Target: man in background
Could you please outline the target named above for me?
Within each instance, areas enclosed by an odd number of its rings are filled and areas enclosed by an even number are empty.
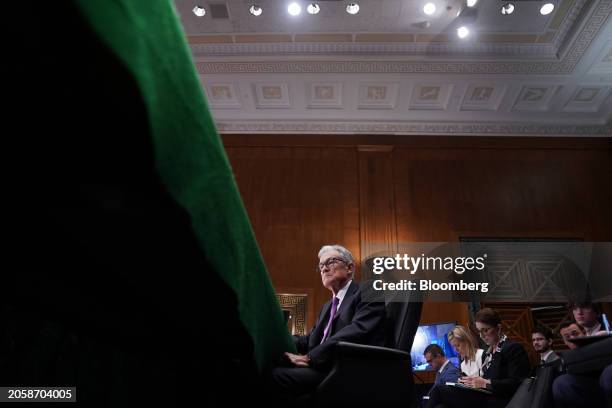
[[[571,342],[571,339],[578,337],[584,336],[585,334],[584,328],[579,324],[575,322],[569,321],[565,321],[560,324],[559,328],[559,332],[564,343],[570,350],[574,350],[578,347],[575,343]]]
[[[571,373],[562,374],[553,381],[553,396],[556,408],[570,408],[587,406],[612,407],[612,366],[609,365],[600,370],[594,369],[577,374]],[[600,313],[598,305],[588,302],[572,303],[569,307],[576,322],[565,322],[561,324],[560,331],[566,344],[570,350],[574,350],[579,347],[570,340],[576,337],[597,335],[602,333],[599,318]],[[579,351],[569,351],[568,353],[575,353]]]
[[[588,302],[579,302],[570,304],[570,309],[576,322],[584,328],[585,335],[590,336],[600,334],[602,331],[602,326],[599,320],[600,314],[601,314],[599,305],[586,301]]]
[[[438,385],[443,385],[447,382],[456,382],[461,375],[460,371],[451,361],[447,359],[443,350],[438,344],[429,344],[424,351],[424,356],[428,364],[436,371],[436,375],[434,385],[432,388]]]
[[[552,331],[549,329],[542,326],[537,326],[532,332],[532,343],[535,351],[540,354],[540,363],[543,364],[550,363],[560,358],[552,349],[553,339]]]

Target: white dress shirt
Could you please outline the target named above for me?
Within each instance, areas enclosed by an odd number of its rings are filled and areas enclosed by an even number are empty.
[[[340,307],[345,296],[352,281],[353,280],[349,280],[345,285],[344,287],[339,290],[335,297],[338,298],[338,304],[337,309],[338,311]]]
[[[480,376],[482,367],[482,357],[484,350],[480,349],[476,350],[475,360],[473,361],[464,360],[461,364],[461,371],[468,376]]]
[[[541,361],[543,362],[547,361],[545,360],[554,352],[552,349],[547,352],[543,354],[541,354]]]

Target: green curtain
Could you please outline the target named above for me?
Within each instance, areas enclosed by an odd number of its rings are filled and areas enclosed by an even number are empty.
[[[191,217],[192,225],[202,248],[215,270],[233,290],[239,299],[239,312],[243,324],[252,337],[256,360],[260,368],[272,362],[284,351],[295,351],[276,298],[220,139],[217,133],[200,84],[179,19],[171,1],[77,0],[76,4],[99,36],[125,64],[133,76],[147,106],[155,151],[157,169],[166,187],[177,202],[187,210]],[[202,288],[202,296],[206,296],[206,288]]]

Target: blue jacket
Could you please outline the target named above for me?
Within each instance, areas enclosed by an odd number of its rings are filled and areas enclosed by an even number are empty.
[[[443,385],[447,382],[457,382],[457,381],[461,374],[461,371],[449,361],[444,368],[440,374],[439,370],[436,375],[435,381],[435,385]]]

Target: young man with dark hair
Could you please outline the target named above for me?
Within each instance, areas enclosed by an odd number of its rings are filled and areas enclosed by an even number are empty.
[[[574,320],[584,328],[585,335],[589,336],[601,334],[602,326],[599,320],[601,313],[601,309],[599,304],[594,303],[587,301],[582,302],[571,302],[568,308],[572,313]]]
[[[559,333],[565,345],[571,350],[575,349],[578,347],[575,343],[571,342],[572,338],[584,336],[585,332],[584,328],[579,324],[572,321],[566,320],[560,324],[559,329]]]
[[[538,326],[532,330],[532,343],[534,350],[540,354],[540,363],[543,364],[550,363],[560,358],[552,349],[553,339],[553,335],[551,330],[543,326]]]
[[[457,381],[461,374],[460,370],[447,359],[443,350],[438,344],[431,344],[426,347],[423,354],[427,362],[436,372],[436,376],[434,386],[445,384],[447,382],[457,382]]]
[[[586,406],[591,407],[612,407],[612,365],[608,365],[600,372],[595,371],[582,374],[572,374],[568,373],[558,376],[553,383],[553,396],[556,408],[570,408]],[[560,326],[560,331],[566,344],[572,350],[578,347],[568,340],[575,337],[597,335],[602,333],[599,317],[601,313],[600,305],[588,302],[570,303],[568,307],[576,322],[563,322]]]

